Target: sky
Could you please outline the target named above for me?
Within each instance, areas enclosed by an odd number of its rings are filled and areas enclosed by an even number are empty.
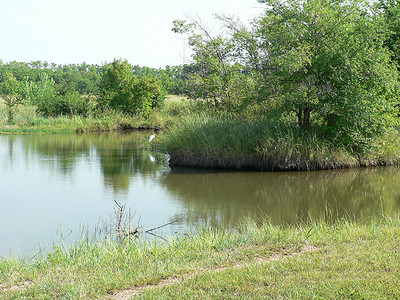
[[[213,14],[235,15],[245,22],[252,19],[263,11],[263,5],[254,0],[154,0],[148,1],[140,0],[0,0],[0,58],[4,63],[12,61],[20,61],[27,62],[40,60],[58,64],[80,63],[85,62],[91,64],[103,64],[117,58],[127,59],[130,64],[157,68],[169,65],[178,65],[190,61],[190,53],[189,48],[184,46],[184,37],[171,31],[173,19],[185,19],[187,15],[198,16],[215,33],[220,25],[214,22]]]

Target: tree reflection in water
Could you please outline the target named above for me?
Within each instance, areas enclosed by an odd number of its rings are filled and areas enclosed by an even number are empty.
[[[147,140],[152,131],[137,131],[135,132],[113,133],[83,134],[79,135],[32,135],[24,137],[23,141],[25,145],[26,153],[34,153],[38,154],[44,165],[54,168],[66,177],[73,172],[79,159],[83,159],[87,161],[99,161],[105,187],[110,188],[116,193],[119,193],[128,191],[131,177],[138,175],[146,177],[155,175],[165,168],[165,155],[160,153],[155,153],[148,145]],[[150,153],[155,157],[155,162],[148,158]]]
[[[254,220],[264,220],[268,217],[273,224],[295,224],[322,218],[328,222],[343,218],[367,222],[374,218],[380,218],[384,214],[390,215],[400,212],[400,207],[398,202],[400,178],[400,168],[391,168],[380,168],[335,170],[312,172],[275,172],[270,173],[250,172],[221,172],[213,171],[193,172],[188,169],[173,168],[171,172],[161,179],[161,183],[180,200],[186,211],[186,221],[191,224],[206,223],[212,226],[231,226],[237,224],[246,217],[250,217]]]

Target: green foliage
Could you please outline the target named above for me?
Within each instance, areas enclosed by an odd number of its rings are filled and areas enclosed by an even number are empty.
[[[0,84],[0,92],[3,96],[4,102],[7,108],[8,112],[8,123],[13,123],[14,116],[13,116],[15,108],[16,108],[18,104],[20,104],[22,100],[21,93],[21,87],[19,83],[14,76],[10,73],[6,73],[4,77],[2,82]]]
[[[17,80],[22,83],[28,78],[31,81],[35,82],[40,81],[40,76],[46,75],[52,78],[55,82],[56,86],[61,85],[77,91],[81,94],[95,94],[99,91],[97,87],[100,79],[100,75],[101,67],[96,65],[91,65],[84,63],[80,64],[58,65],[40,61],[36,61],[28,63],[12,61],[8,63],[0,65],[0,82],[2,81],[1,77],[7,72],[12,73]]]
[[[38,82],[26,81],[25,83],[23,92],[24,100],[27,104],[34,105],[37,107],[38,112],[46,116],[53,116],[57,115],[58,109],[57,93],[55,87],[55,81],[46,74],[40,74]]]
[[[182,66],[167,66],[163,69],[159,70],[159,74],[158,77],[161,81],[164,87],[169,94],[178,95],[183,95],[185,90],[185,80],[184,67]]]
[[[104,107],[108,107],[119,110],[126,113],[135,114],[141,113],[148,114],[152,108],[161,107],[165,98],[165,93],[158,79],[146,77],[139,78],[135,76],[132,71],[132,67],[126,61],[114,60],[114,62],[108,65],[104,66],[104,68],[100,85],[100,104]]]
[[[17,95],[21,93],[21,88],[19,83],[12,73],[8,73],[8,71],[3,77],[0,86],[0,90],[1,94],[6,95]]]
[[[235,109],[254,94],[255,89],[253,84],[248,84],[253,81],[244,71],[243,66],[239,64],[231,64],[232,52],[233,45],[229,40],[221,35],[213,37],[200,21],[194,20],[190,23],[180,20],[174,20],[173,32],[189,35],[189,44],[192,48],[194,62],[187,74],[186,85],[184,92],[186,96],[192,99],[200,99],[213,102],[215,108],[221,108],[225,110],[231,111]]]
[[[395,124],[395,111],[394,106],[397,100],[396,92],[398,85],[396,67],[390,62],[390,54],[384,46],[384,42],[389,32],[380,15],[375,13],[372,7],[362,1],[333,1],[311,0],[274,1],[261,1],[268,5],[264,15],[257,23],[256,32],[264,42],[260,46],[268,54],[263,60],[264,67],[262,71],[269,87],[266,91],[266,98],[280,98],[283,111],[287,113],[294,112],[302,129],[309,129],[312,123],[322,125],[329,137],[336,142],[347,146],[358,152],[366,151],[373,138],[380,135],[389,127]]]
[[[253,21],[253,27],[248,29],[236,19],[229,17],[217,17],[224,22],[225,35],[212,36],[199,21],[174,21],[174,32],[187,35],[193,51],[193,62],[186,78],[186,95],[190,98],[214,101],[214,106],[234,114],[240,118],[250,120],[261,116],[280,121],[284,123],[288,120],[296,121],[302,131],[317,130],[320,136],[361,155],[370,151],[374,145],[374,140],[399,123],[397,105],[400,95],[396,60],[398,48],[399,5],[397,0],[382,0],[379,5],[360,0],[343,1],[303,0],[259,0],[267,6],[264,13]]]
[[[26,81],[23,90],[24,102],[27,104],[36,106],[38,112],[45,116],[74,115],[89,115],[95,108],[96,104],[92,97],[84,97],[74,90],[57,91],[57,87],[53,79],[46,74],[40,74],[38,82]]]
[[[400,0],[379,0],[379,6],[383,11],[385,21],[388,25],[391,32],[388,38],[385,43],[392,52],[393,58],[398,64],[400,69]]]
[[[72,91],[74,92],[69,92],[63,95],[57,95],[58,101],[59,110],[58,114],[64,114],[74,116],[72,115],[88,116],[92,114],[97,106],[97,102],[93,96],[82,96],[76,91]]]

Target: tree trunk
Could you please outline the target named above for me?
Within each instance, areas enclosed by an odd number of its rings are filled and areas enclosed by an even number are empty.
[[[302,107],[299,108],[297,113],[298,119],[298,123],[301,129],[306,130],[308,130],[310,127],[310,114],[312,109],[308,106],[304,108]]]
[[[215,95],[214,98],[215,108],[218,109],[219,107],[220,102],[219,101]]]
[[[8,110],[8,124],[13,124],[14,120],[13,111],[10,107]]]

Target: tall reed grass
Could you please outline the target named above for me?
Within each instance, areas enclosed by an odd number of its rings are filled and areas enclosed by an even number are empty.
[[[324,138],[316,132],[300,130],[296,124],[269,121],[265,120],[245,121],[232,118],[226,115],[216,115],[201,113],[186,116],[168,128],[162,143],[166,150],[171,156],[170,163],[174,165],[194,167],[270,170],[313,170],[399,163],[400,154],[398,145],[399,137],[399,132],[395,130],[377,140],[375,150],[361,156],[343,147],[338,147],[332,142]]]

